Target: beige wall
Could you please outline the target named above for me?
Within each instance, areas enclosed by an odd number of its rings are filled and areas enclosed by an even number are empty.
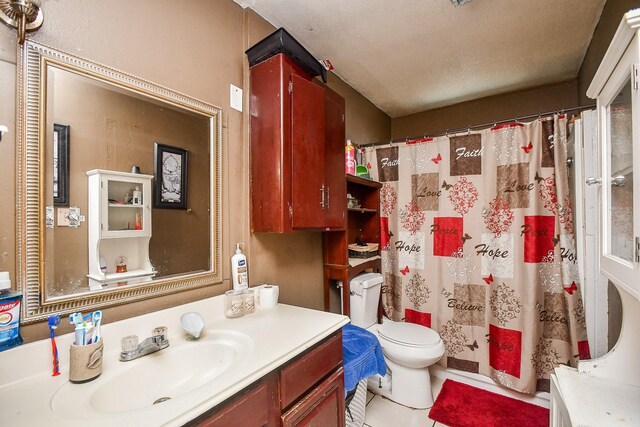
[[[251,284],[269,282],[281,285],[283,302],[314,308],[322,308],[322,246],[320,233],[301,233],[289,235],[250,235],[248,205],[248,68],[244,50],[272,31],[272,27],[249,9],[244,10],[230,0],[191,0],[189,8],[176,8],[174,0],[143,0],[136,2],[124,0],[98,1],[66,0],[62,2],[44,2],[45,23],[41,29],[28,37],[45,44],[108,65],[184,93],[222,108],[223,194],[222,198],[223,230],[223,284],[109,309],[104,314],[106,323],[222,293],[229,288],[229,260],[236,242],[246,242]],[[8,203],[0,203],[0,270],[8,270],[15,281],[15,116],[16,32],[0,24],[0,122],[11,129],[0,144],[0,197]],[[355,91],[333,78],[330,84],[346,98],[347,118],[347,135],[357,140],[389,137],[389,118]],[[229,83],[245,89],[245,112],[241,113],[229,108]],[[48,337],[48,331],[44,323],[22,327],[23,336],[27,341]],[[69,326],[63,321],[61,333],[71,332]]]
[[[228,108],[229,83],[242,87],[242,54],[243,10],[230,0],[213,1],[193,0],[190,8],[176,8],[174,1],[162,0],[130,2],[125,0],[98,1],[68,0],[63,2],[47,2],[43,4],[45,23],[41,29],[29,37],[47,45],[91,59],[187,94],[223,108],[223,173],[229,175],[229,170],[240,170],[246,167],[242,163],[243,143],[242,114]],[[0,68],[2,75],[0,91],[3,95],[1,123],[10,125],[12,131],[1,149],[15,151],[15,97],[5,96],[15,92],[16,33],[5,26],[0,26]],[[112,321],[220,293],[228,288],[228,267],[224,272],[224,284],[105,310],[105,322]],[[240,211],[246,207],[246,190],[227,179],[223,188],[224,218],[223,259],[229,260],[231,244],[242,234],[242,226],[229,227],[229,212]],[[15,252],[15,221],[2,221],[2,251]],[[15,182],[14,155],[2,156],[1,182]],[[23,328],[23,336],[28,340],[47,337],[46,325],[41,323]],[[8,257],[1,260],[0,269],[11,271],[15,280],[15,261]],[[14,189],[3,185],[3,194],[7,200],[15,200]],[[64,321],[62,333],[71,331]]]
[[[578,77],[578,83],[579,99],[581,104],[591,104],[595,101],[590,99],[585,94],[609,45],[619,25],[624,14],[628,11],[635,8],[640,8],[640,1],[636,0],[607,0],[602,12],[600,19],[596,27],[590,44],[585,55]]]
[[[542,86],[520,91],[492,96],[392,119],[392,127],[391,134],[394,139],[419,136],[425,134],[436,134],[451,129],[455,129],[503,120],[507,120],[517,117],[574,107],[578,106],[577,87],[576,79],[566,82]]]
[[[171,0],[108,1],[66,0],[62,2],[44,2],[45,23],[39,31],[29,36],[37,41],[125,71],[223,108],[223,268],[224,284],[105,310],[105,321],[109,322],[218,294],[229,288],[229,258],[236,242],[246,242],[251,284],[266,282],[279,284],[282,288],[282,301],[308,307],[320,308],[322,304],[322,249],[320,233],[274,234],[251,234],[249,230],[248,194],[248,69],[244,50],[275,29],[251,10],[243,10],[231,0],[191,0],[188,8],[177,8]],[[399,118],[392,120],[346,84],[332,77],[329,85],[347,99],[346,135],[357,143],[368,143],[429,133],[580,105],[579,97],[590,80],[587,64],[599,64],[601,55],[590,47],[579,79],[518,92],[490,97]],[[16,32],[0,24],[0,122],[11,129],[0,143],[0,196],[4,202],[0,204],[0,270],[9,270],[15,280],[15,116]],[[229,83],[245,88],[245,112],[240,113],[228,107]],[[621,16],[612,9],[630,9],[631,0],[609,0],[602,17],[611,15],[614,31]],[[48,337],[46,325],[41,323],[23,328],[23,335],[28,340]],[[593,40],[600,40],[600,30],[599,25]],[[60,333],[71,332],[66,323]],[[602,44],[605,48],[608,43],[603,35]]]

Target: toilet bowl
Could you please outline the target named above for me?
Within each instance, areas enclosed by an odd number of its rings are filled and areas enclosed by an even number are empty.
[[[433,404],[430,374],[428,368],[439,360],[443,355],[445,351],[444,345],[438,333],[432,329],[416,324],[401,322],[395,322],[385,319],[384,324],[371,326],[367,329],[376,335],[381,345],[388,369],[386,378],[375,378],[369,381],[369,388],[374,393],[382,395],[396,402],[409,407],[421,409],[430,408]]]
[[[400,404],[414,408],[424,409],[433,406],[430,376],[428,368],[435,363],[444,355],[445,349],[444,344],[436,331],[421,325],[402,322],[395,322],[385,318],[382,324],[376,324],[378,303],[383,277],[377,273],[367,273],[356,277],[350,283],[351,324],[367,329],[379,338],[387,367],[387,374],[383,377],[377,375],[369,379],[368,386],[371,392],[382,395]]]

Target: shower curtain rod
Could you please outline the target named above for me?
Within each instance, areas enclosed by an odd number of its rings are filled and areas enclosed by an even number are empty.
[[[499,124],[503,124],[513,122],[518,122],[523,120],[547,117],[558,113],[562,114],[576,111],[580,111],[594,108],[597,106],[594,104],[570,108],[523,116],[518,116],[514,118],[486,123],[460,128],[452,129],[448,129],[443,132],[428,134],[426,133],[422,135],[411,137],[407,137],[403,139],[391,139],[390,141],[365,144],[357,146],[360,148],[365,148],[375,146],[391,145],[406,142],[411,140],[432,138],[442,136],[483,129],[489,127],[493,127]]]

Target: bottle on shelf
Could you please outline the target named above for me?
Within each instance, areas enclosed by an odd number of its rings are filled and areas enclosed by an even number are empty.
[[[135,189],[132,194],[132,204],[137,205],[141,205],[142,203],[142,193],[140,190],[139,186],[136,186]]]
[[[348,174],[355,175],[356,164],[355,157],[355,148],[352,144],[351,140],[347,138],[345,149],[345,172]]]
[[[231,257],[232,269],[232,273],[233,289],[237,291],[242,291],[248,289],[248,269],[246,257],[242,252],[240,248],[241,243],[236,243],[236,249],[235,254]]]

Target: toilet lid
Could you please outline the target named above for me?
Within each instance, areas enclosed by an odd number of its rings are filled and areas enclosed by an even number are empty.
[[[404,344],[419,347],[428,347],[436,345],[440,342],[440,337],[437,332],[424,326],[412,323],[400,322],[386,322],[378,326],[378,334],[388,340]]]

